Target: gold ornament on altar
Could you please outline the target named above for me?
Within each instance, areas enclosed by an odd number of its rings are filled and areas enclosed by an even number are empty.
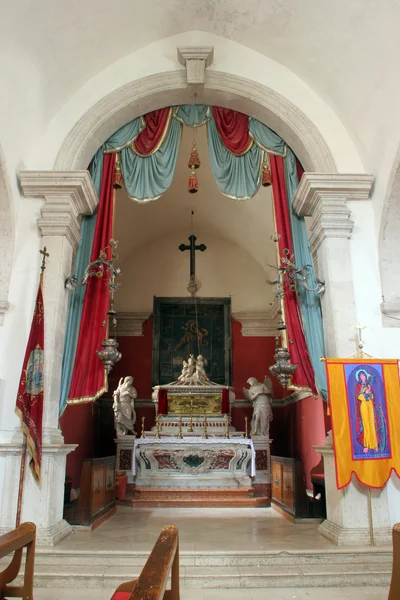
[[[193,432],[193,416],[194,415],[190,414],[189,425],[187,429],[187,432]]]
[[[245,431],[243,435],[244,438],[248,438],[250,437],[248,433],[248,418],[249,417],[245,416]]]

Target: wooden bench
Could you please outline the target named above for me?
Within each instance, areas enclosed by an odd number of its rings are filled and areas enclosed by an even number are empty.
[[[388,600],[399,600],[400,596],[400,522],[394,525],[392,532],[393,546],[393,559],[392,574],[389,592]]]
[[[150,555],[137,580],[124,583],[119,586],[110,600],[180,600],[179,581],[179,543],[178,530],[174,525],[169,525],[163,528],[157,541]],[[171,571],[171,590],[166,590],[168,576]]]
[[[35,555],[36,527],[33,523],[27,522],[22,524],[14,530],[4,535],[0,536],[0,559],[14,553],[14,555],[10,563],[4,570],[0,572],[0,599],[17,597],[26,600],[33,600],[34,559]],[[13,586],[9,585],[18,575],[21,566],[23,550],[26,546],[26,556],[23,586]]]

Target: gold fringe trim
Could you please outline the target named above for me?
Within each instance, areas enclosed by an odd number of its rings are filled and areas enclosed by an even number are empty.
[[[143,115],[140,117],[141,123],[137,134],[127,142],[121,146],[117,146],[110,148],[107,149],[104,143],[102,147],[103,149],[103,154],[108,154],[116,152],[119,152],[133,144],[142,131],[145,129],[146,125]]]
[[[107,374],[104,368],[104,380],[103,387],[99,390],[93,395],[79,398],[67,398],[67,404],[81,404],[85,403],[94,402],[106,392],[108,391],[108,379]]]
[[[131,150],[136,154],[141,157],[149,157],[157,152],[164,142],[167,135],[169,131],[172,115],[172,107],[170,107],[166,125],[165,124],[164,130],[161,136],[159,141],[153,150],[149,153],[143,154],[138,151],[135,145],[135,140],[130,146]]]
[[[24,420],[22,411],[17,407],[14,408],[15,412],[21,421],[21,428],[26,438],[27,447],[30,454],[32,460],[29,465],[34,478],[37,483],[40,484],[40,467],[38,463],[38,460],[35,445],[30,433],[29,429],[25,423]],[[31,465],[33,461],[33,466]]]

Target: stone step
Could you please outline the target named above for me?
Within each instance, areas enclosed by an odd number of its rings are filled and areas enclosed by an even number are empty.
[[[279,567],[313,565],[319,566],[330,565],[361,565],[367,568],[376,565],[380,565],[391,570],[392,560],[392,554],[391,549],[381,549],[373,548],[357,552],[353,549],[320,551],[284,551],[280,550],[262,551],[180,551],[180,564],[184,566],[203,567],[207,566],[214,567],[264,567],[275,566]],[[46,565],[65,566],[80,566],[137,567],[142,568],[148,557],[151,548],[140,551],[114,550],[110,551],[100,550],[66,550],[54,548],[49,549],[38,547],[36,551],[36,566]]]
[[[292,566],[288,565],[250,566],[180,566],[181,588],[268,588],[291,587],[313,587],[370,586],[382,586],[390,584],[391,567],[384,563],[354,564],[333,563],[324,565],[309,564]],[[37,564],[35,570],[35,587],[60,588],[69,587],[78,588],[116,588],[120,583],[137,578],[140,572],[139,566],[61,565]]]
[[[131,494],[119,499],[119,504],[127,506],[140,507],[237,507],[269,507],[271,503],[269,498],[265,496],[260,496],[256,497],[254,488],[228,489],[201,489],[203,490],[192,489],[146,488],[136,487]]]

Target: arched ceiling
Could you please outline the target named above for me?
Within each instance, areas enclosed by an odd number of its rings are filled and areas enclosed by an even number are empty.
[[[270,188],[262,188],[252,199],[239,201],[227,198],[219,192],[213,177],[208,156],[206,128],[202,127],[197,130],[196,139],[201,165],[197,172],[199,183],[199,191],[195,194],[190,194],[187,189],[190,172],[188,164],[193,136],[192,130],[184,126],[176,170],[172,184],[168,191],[156,201],[139,204],[128,197],[124,188],[118,191],[116,198],[115,221],[115,238],[119,241],[118,252],[120,266],[137,249],[146,253],[146,244],[176,232],[182,236],[180,243],[188,243],[187,239],[191,232],[191,211],[194,210],[194,232],[200,244],[202,234],[208,234],[219,239],[225,239],[240,246],[253,257],[272,279],[274,272],[267,264],[276,265],[275,244],[269,239],[274,230],[272,207],[272,197]]]

